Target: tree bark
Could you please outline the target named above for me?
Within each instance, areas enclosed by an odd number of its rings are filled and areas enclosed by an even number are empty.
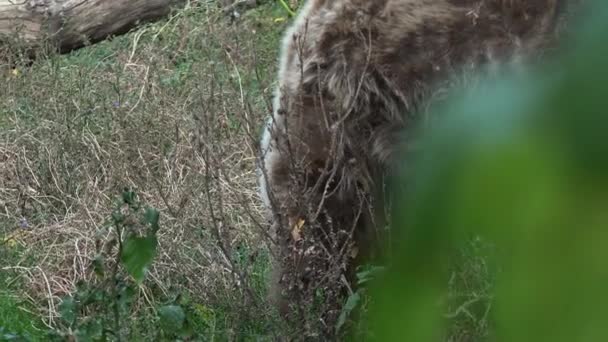
[[[48,41],[61,52],[66,52],[83,46],[88,43],[94,43],[110,36],[124,33],[138,24],[160,18],[167,15],[173,6],[181,5],[185,0],[0,0],[0,44],[14,41],[11,37],[24,41],[27,48],[33,47],[43,41]]]

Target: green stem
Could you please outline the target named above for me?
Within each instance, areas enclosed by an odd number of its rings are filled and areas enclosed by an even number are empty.
[[[293,11],[285,1],[286,0],[279,0],[279,2],[282,6],[288,13],[290,17],[296,16],[294,15],[297,14]]]
[[[123,248],[122,239],[122,230],[120,226],[120,223],[116,223],[115,226],[117,232],[118,238],[118,252],[113,271],[112,277],[111,279],[113,283],[112,285],[113,287],[113,308],[114,324],[115,336],[118,342],[122,341],[121,336],[120,313],[118,303],[118,297],[119,293],[117,281],[118,277],[119,266]]]

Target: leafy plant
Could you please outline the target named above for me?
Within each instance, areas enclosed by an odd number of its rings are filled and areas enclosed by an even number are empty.
[[[113,230],[113,238],[105,243],[104,247],[92,261],[91,266],[97,278],[93,283],[80,282],[75,293],[64,298],[59,307],[64,329],[56,330],[53,335],[60,338],[76,338],[80,340],[105,341],[110,340],[124,340],[129,330],[129,326],[124,326],[123,322],[128,320],[131,305],[137,293],[137,286],[141,285],[148,269],[157,253],[157,233],[159,229],[159,212],[153,208],[143,208],[134,191],[124,190],[113,211],[106,227]],[[161,321],[168,319],[167,309],[160,308],[159,312]],[[173,312],[179,310],[172,307]]]
[[[447,323],[443,315],[449,275],[445,268],[471,235],[479,235],[496,246],[495,263],[500,269],[496,276],[491,317],[491,340],[504,341],[603,341],[608,340],[608,300],[604,292],[608,277],[605,261],[608,257],[608,218],[606,207],[608,200],[608,117],[606,113],[608,102],[606,83],[608,76],[608,6],[600,1],[594,3],[594,14],[575,38],[565,44],[568,48],[556,62],[548,63],[524,76],[512,76],[497,84],[488,82],[454,99],[436,113],[442,115],[442,123],[423,138],[424,155],[416,160],[413,174],[402,181],[412,186],[402,193],[402,202],[407,199],[405,210],[397,210],[394,225],[395,257],[380,285],[375,289],[372,316],[374,331],[380,341],[434,341],[441,339]]]
[[[383,266],[366,265],[360,267],[356,275],[357,279],[357,289],[348,296],[346,301],[338,318],[335,329],[337,334],[344,332],[346,323],[350,317],[356,325],[350,330],[357,330],[355,328],[359,328],[358,331],[351,331],[350,333],[357,335],[361,335],[366,333],[366,327],[360,325],[365,321],[367,311],[367,307],[370,300],[369,290],[367,285],[381,274],[385,269]],[[357,311],[358,308],[359,317],[353,317]]]

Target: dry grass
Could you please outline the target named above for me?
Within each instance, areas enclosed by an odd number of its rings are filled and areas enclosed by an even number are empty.
[[[74,291],[77,282],[91,280],[90,263],[110,234],[106,225],[115,197],[126,187],[135,189],[142,201],[161,210],[160,254],[141,291],[142,305],[158,302],[178,291],[186,291],[198,302],[231,307],[239,315],[268,312],[264,298],[268,253],[262,238],[266,225],[260,213],[255,174],[255,154],[259,127],[268,111],[278,36],[284,25],[272,21],[281,9],[268,3],[250,12],[237,23],[231,23],[212,2],[194,5],[179,12],[166,21],[147,26],[133,33],[64,56],[50,55],[27,67],[22,65],[13,70],[3,67],[0,91],[0,235],[13,237],[23,248],[19,262],[0,265],[3,270],[12,270],[25,280],[27,291],[36,301],[46,324],[52,326],[56,323],[58,302],[62,296]]]

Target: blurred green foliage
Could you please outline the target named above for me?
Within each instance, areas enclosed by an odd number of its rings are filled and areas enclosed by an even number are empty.
[[[436,341],[443,338],[447,325],[444,299],[447,294],[447,267],[470,238],[479,236],[495,245],[495,254],[490,263],[495,266],[494,293],[491,316],[490,341],[608,341],[608,152],[608,4],[597,2],[594,12],[572,39],[568,40],[559,59],[523,76],[512,76],[498,83],[487,82],[478,88],[461,93],[435,114],[443,115],[441,124],[423,137],[424,155],[414,159],[413,173],[401,179],[401,184],[409,184],[398,203],[405,209],[395,211],[395,258],[385,277],[375,288],[376,302],[372,309],[374,331],[379,341]]]

